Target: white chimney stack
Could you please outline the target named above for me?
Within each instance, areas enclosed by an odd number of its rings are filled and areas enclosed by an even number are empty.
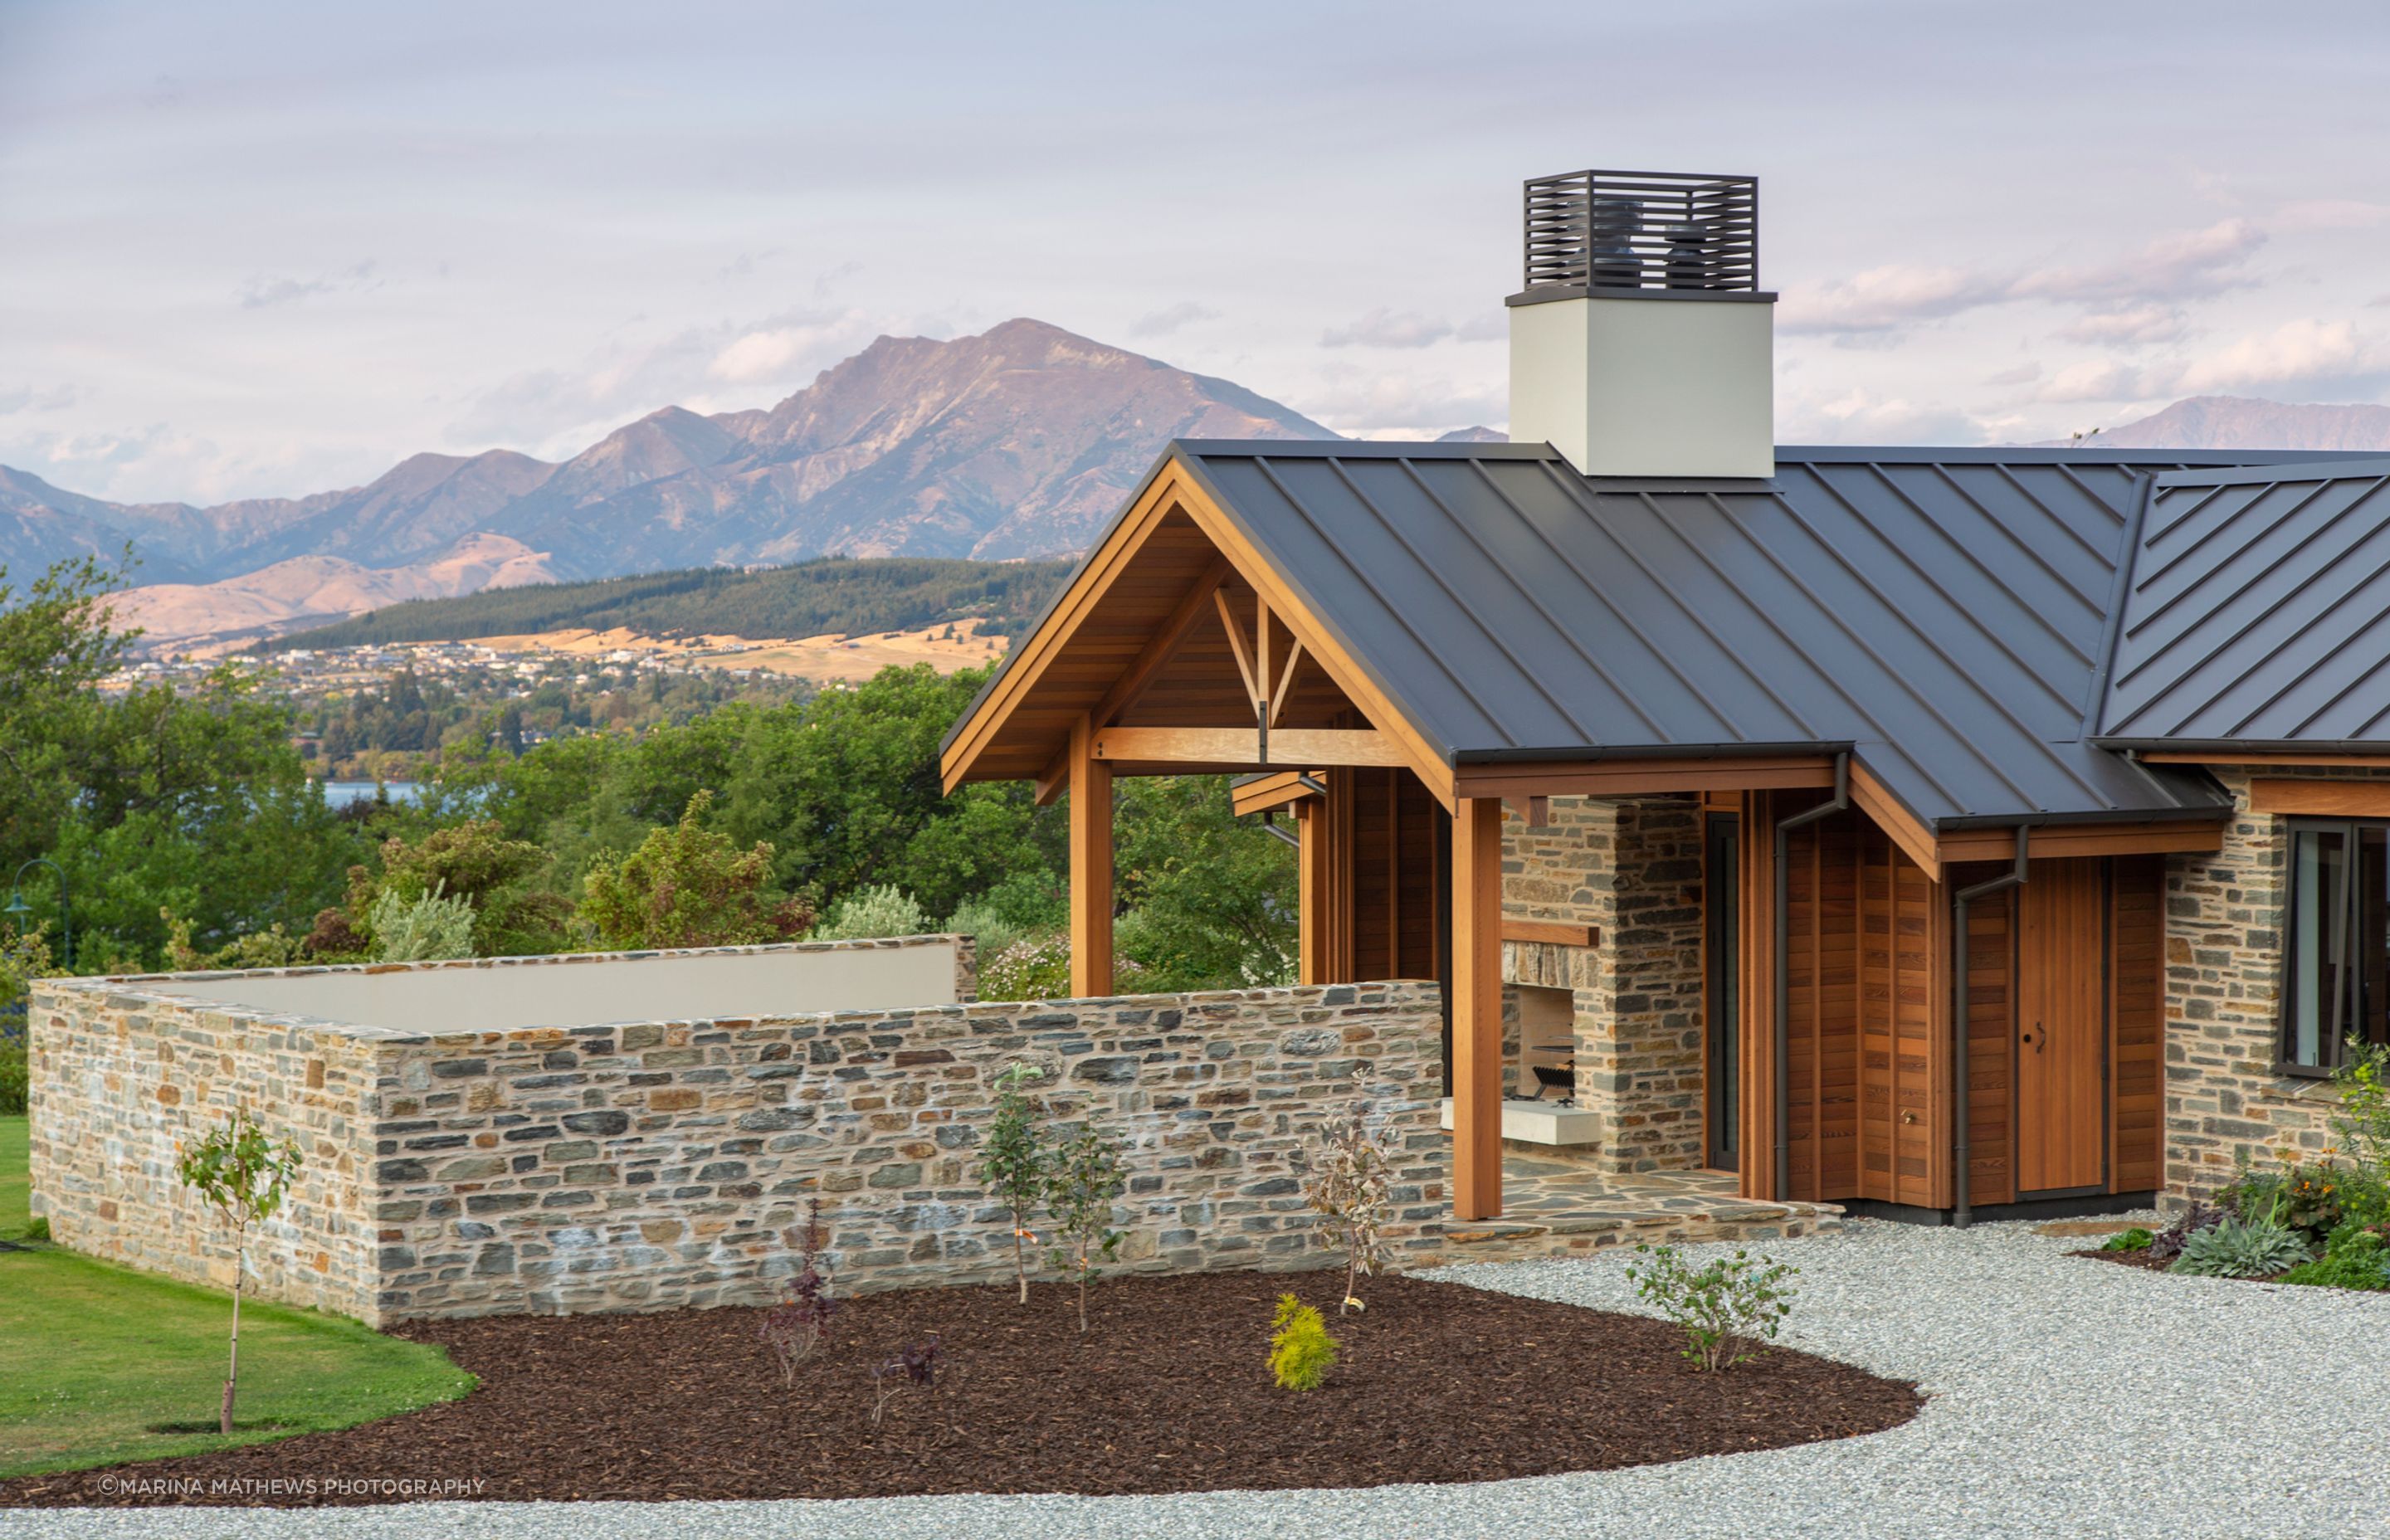
[[[1510,297],[1510,441],[1549,443],[1586,475],[1683,479],[1765,478],[1773,475],[1772,294],[1756,289],[1756,179],[1666,173],[1582,172],[1526,183],[1525,289]]]

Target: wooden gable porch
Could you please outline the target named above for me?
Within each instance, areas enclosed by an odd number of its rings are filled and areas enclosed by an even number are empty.
[[[1504,898],[1504,823],[1538,824],[1554,798],[1686,798],[1740,819],[1735,869],[1704,874],[1703,898],[1732,886],[1741,920],[1734,966],[1741,1189],[1749,1199],[1878,1202],[1928,1212],[2007,1203],[2062,1189],[2139,1190],[2154,1184],[2159,1065],[2155,984],[2156,854],[2217,847],[2215,821],[2070,823],[1936,831],[1911,816],[1852,750],[1799,746],[1684,756],[1466,758],[1430,739],[1366,656],[1357,656],[1176,456],[1165,459],[954,732],[942,756],[944,780],[1034,779],[1041,802],[1069,797],[1073,995],[1098,998],[1112,992],[1112,777],[1221,772],[1250,776],[1235,792],[1239,811],[1292,819],[1299,845],[1303,982],[1432,977],[1445,984],[1453,1119],[1453,1212],[1467,1220],[1502,1212],[1503,941],[1549,939],[1558,920]],[[2077,1017],[2060,1059],[2028,1023],[2030,1007]],[[2033,1124],[2018,1089],[2030,1073],[2064,1116]],[[2097,978],[2063,1000],[2047,994],[2050,980]],[[1962,970],[1957,900],[1969,890]]]

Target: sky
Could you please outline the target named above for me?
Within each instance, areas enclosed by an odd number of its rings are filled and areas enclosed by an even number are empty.
[[[0,461],[96,497],[202,502],[306,493],[366,481],[408,454],[508,447],[555,459],[663,404],[713,412],[773,404],[880,334],[956,337],[1023,314],[1259,391],[1346,433],[1407,437],[1506,419],[1505,294],[1518,288],[1520,181],[1588,166],[1756,174],[1762,285],[1779,292],[1777,409],[1781,442],[1979,443],[2059,438],[2203,392],[2365,403],[2390,400],[2390,6],[2039,3],[1412,5],[730,4],[410,0],[405,6],[0,0]]]

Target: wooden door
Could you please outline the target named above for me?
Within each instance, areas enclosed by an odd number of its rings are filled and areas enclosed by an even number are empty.
[[[2106,920],[2104,862],[2095,859],[2034,861],[2029,881],[2021,889],[2016,1042],[2017,1186],[2021,1199],[2054,1192],[2101,1188],[2105,1186]]]

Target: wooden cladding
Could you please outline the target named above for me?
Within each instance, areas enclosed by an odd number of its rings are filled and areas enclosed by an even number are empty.
[[[2329,816],[2349,818],[2390,818],[2390,782],[2315,779],[2255,778],[2250,782],[2249,807],[2254,814]]]
[[[1934,946],[1942,932],[1937,886],[1870,821],[1847,814],[1795,832],[1788,844],[1787,903],[1789,1165],[1791,1197],[1810,1201],[1849,1196],[1919,1206],[1940,1206],[1948,1129],[1937,1113],[1947,1070],[1934,996],[1943,973]]]
[[[2164,1003],[2164,857],[2127,853],[2032,860],[2027,885],[1970,905],[1966,1031],[1970,1203],[1987,1207],[2061,1193],[2150,1191],[2161,1183]],[[1953,1201],[1951,889],[1994,874],[1988,864],[1958,868],[1937,884],[1884,829],[1856,812],[1793,833],[1787,843],[1787,1196],[1807,1201],[1874,1200],[1938,1210]],[[1744,1194],[1762,1199],[1774,1193],[1772,823],[1813,802],[1801,793],[1752,793],[1743,807],[1741,1048],[1748,1070],[1739,1120]]]
[[[1444,977],[1443,889],[1449,857],[1450,818],[1414,776],[1400,769],[1331,768],[1320,773],[1330,795],[1297,804],[1303,818],[1302,896],[1303,980],[1308,983]]]

